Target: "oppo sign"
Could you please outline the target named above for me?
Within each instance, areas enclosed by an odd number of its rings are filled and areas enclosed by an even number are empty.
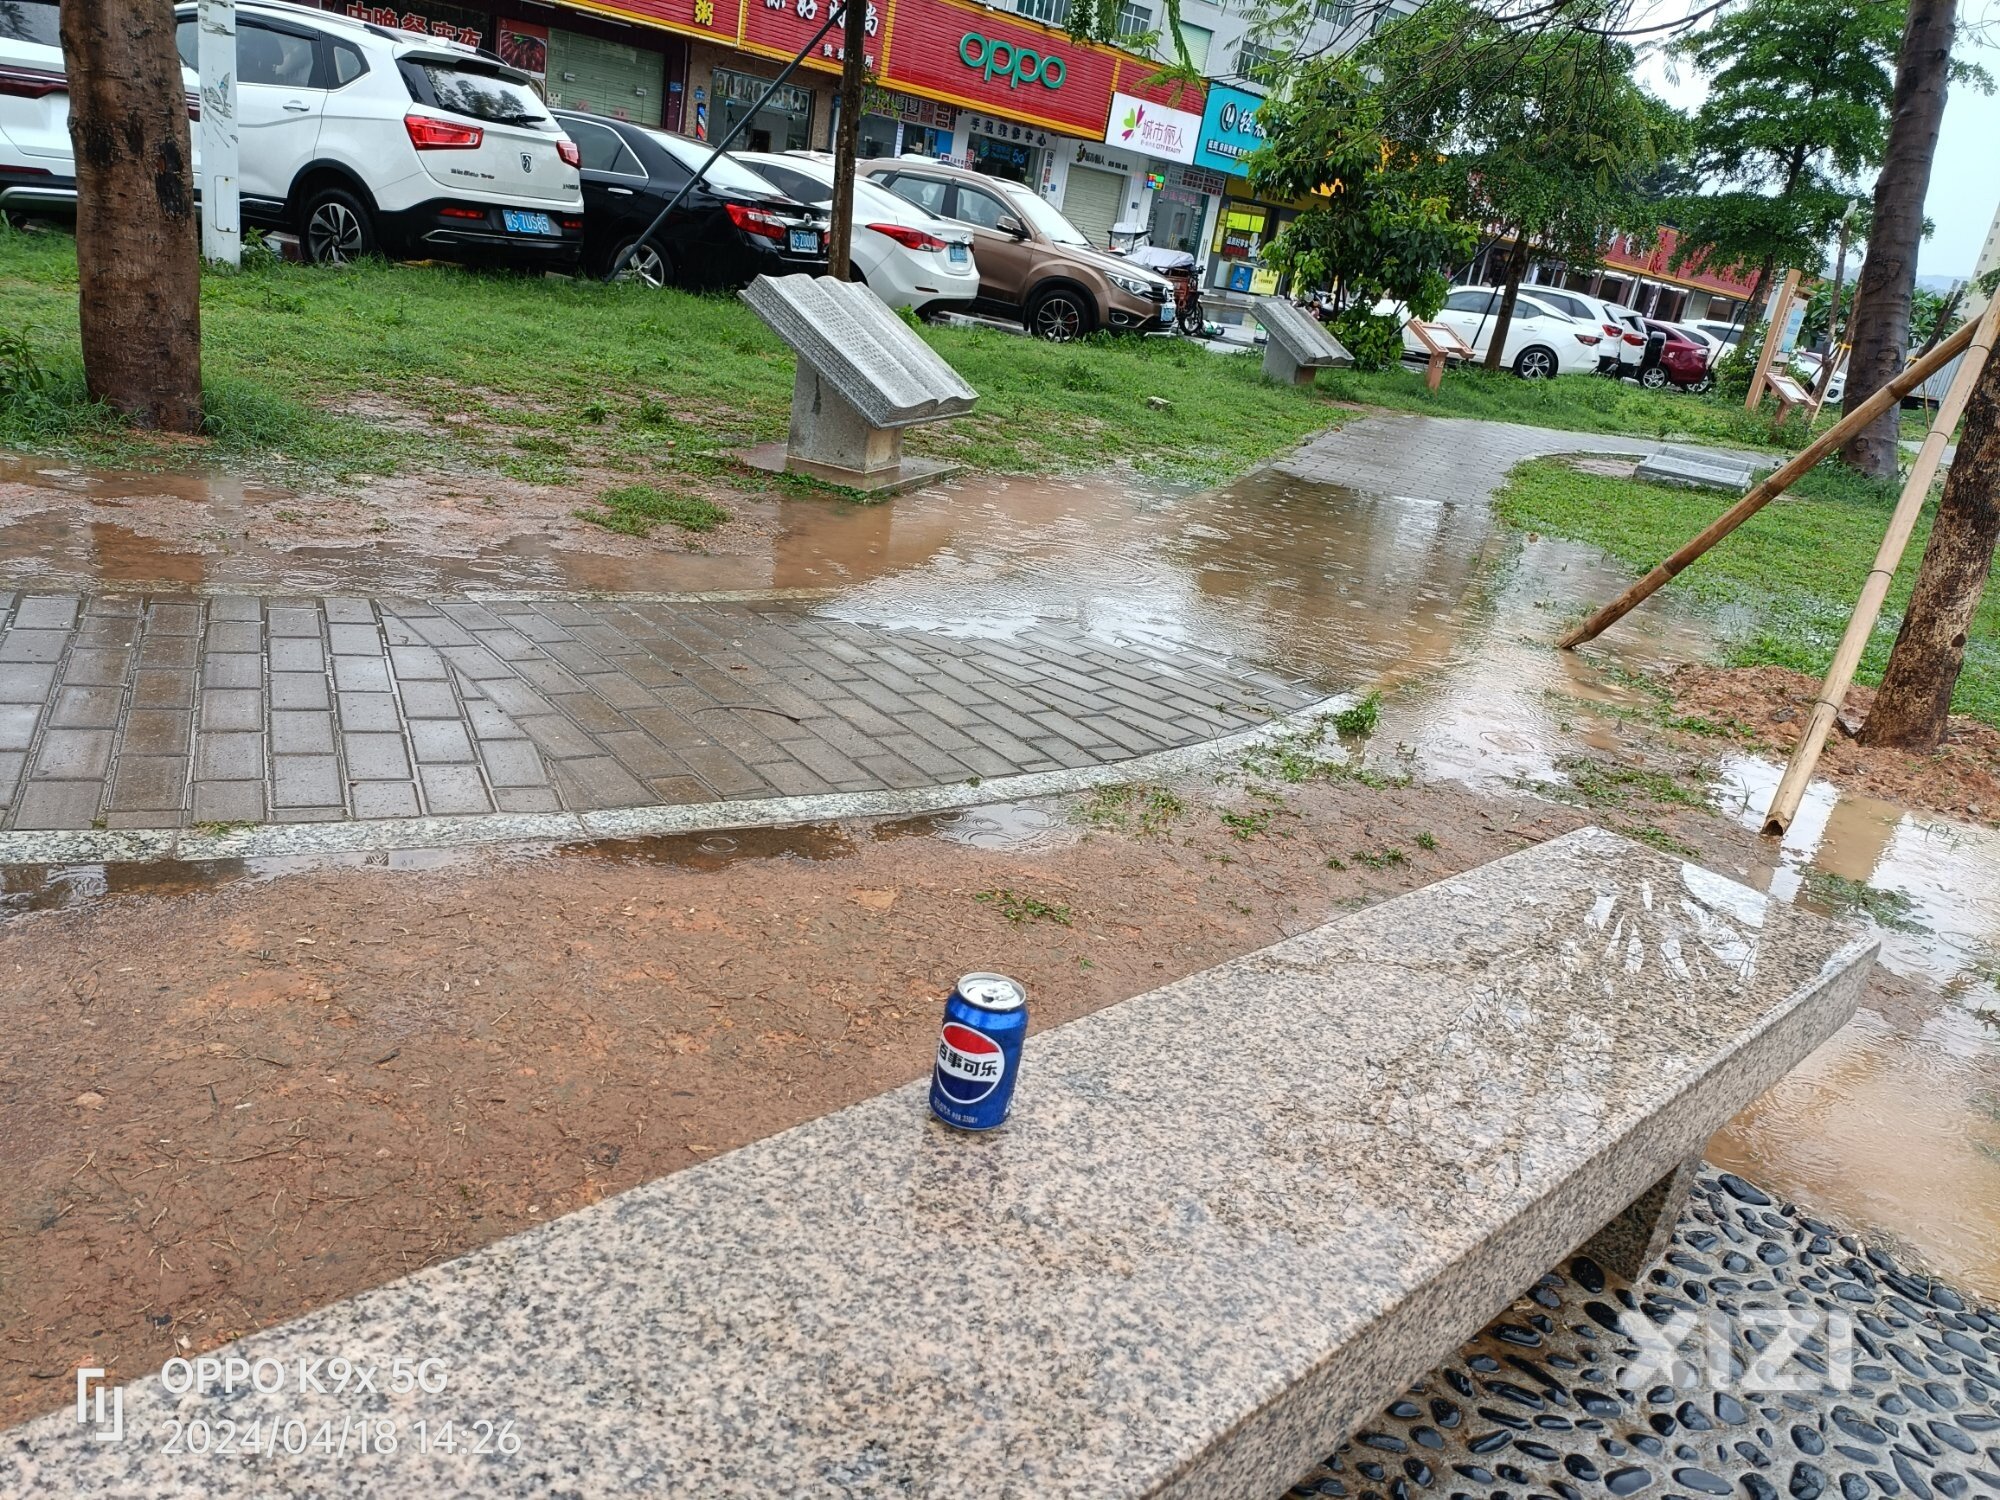
[[[1005,41],[988,38],[978,32],[967,32],[962,38],[959,50],[960,59],[966,67],[981,71],[987,81],[1004,77],[1011,89],[1027,84],[1039,83],[1050,90],[1057,90],[1063,85],[1066,70],[1061,58],[1051,55],[1045,56],[1030,48],[1018,47]]]

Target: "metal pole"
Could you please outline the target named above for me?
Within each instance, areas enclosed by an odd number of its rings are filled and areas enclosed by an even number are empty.
[[[814,52],[844,12],[830,7],[826,19],[808,42],[780,71],[756,102],[718,142],[710,156],[659,212],[647,228],[608,269],[604,278],[606,282],[615,281],[625,268],[633,252],[652,237],[754,117],[806,58]]]
[[[197,56],[201,105],[198,136],[199,142],[203,256],[208,260],[234,267],[241,265],[241,232],[237,98],[237,26],[234,0],[198,0]]]
[[[1820,691],[1811,716],[1771,802],[1762,830],[1765,835],[1782,835],[1792,821],[1874,627],[1947,445],[2000,331],[2000,298],[1995,298],[1983,314],[1964,357],[1938,409],[1929,432],[1914,461],[1877,556]]]

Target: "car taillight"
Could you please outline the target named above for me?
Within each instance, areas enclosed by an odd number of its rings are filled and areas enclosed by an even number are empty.
[[[416,150],[471,149],[479,147],[483,140],[483,128],[444,121],[411,113],[405,116],[404,123],[411,143]]]
[[[566,230],[573,231],[581,231],[584,221],[580,218],[566,217],[559,220],[561,227]]]
[[[446,206],[439,209],[440,215],[460,219],[485,221],[488,217],[486,210],[457,206]]]
[[[1628,331],[1623,334],[1623,342],[1636,347],[1643,347],[1646,341],[1643,336]]]
[[[1587,346],[1597,345],[1601,340],[1599,335],[1583,333],[1577,333],[1575,336],[1579,342]]]
[[[28,98],[40,98],[53,94],[67,92],[66,76],[60,72],[22,67],[0,67],[0,95]]]
[[[771,213],[763,209],[735,203],[726,203],[726,211],[733,224],[739,229],[751,235],[782,241],[786,236],[786,226]]]
[[[1619,325],[1611,323],[1603,323],[1601,327],[1604,335],[1617,339],[1624,332]]]
[[[866,228],[890,238],[906,248],[915,251],[940,251],[946,249],[946,242],[939,237],[919,229],[887,223],[871,223]]]
[[[562,162],[568,166],[580,168],[580,150],[576,144],[567,138],[560,138],[557,143],[557,152]]]

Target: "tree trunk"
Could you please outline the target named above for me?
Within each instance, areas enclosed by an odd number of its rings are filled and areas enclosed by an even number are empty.
[[[831,212],[828,275],[837,280],[853,280],[851,257],[855,176],[866,69],[866,17],[870,0],[847,0],[843,18],[843,63],[839,94],[839,112],[835,144],[835,171]]]
[[[1507,278],[1497,312],[1490,345],[1484,360],[1484,370],[1495,373],[1504,367],[1504,346],[1518,298],[1519,287],[1529,262],[1526,230],[1518,234],[1507,264]]]
[[[1898,58],[1888,142],[1874,194],[1874,215],[1867,253],[1857,285],[1844,410],[1850,413],[1902,369],[1908,352],[1912,290],[1923,227],[1923,210],[1946,99],[1957,0],[1911,0]],[[1841,457],[1855,468],[1876,478],[1893,479],[1898,471],[1898,414],[1893,408],[1845,443]]]
[[[61,0],[60,29],[69,82],[69,122],[78,179],[77,245],[82,349],[89,393],[142,426],[192,434],[201,428],[198,239],[193,197],[189,124],[171,0]]]
[[[1860,736],[1862,744],[1923,750],[1935,748],[1942,738],[1970,627],[1994,561],[1996,539],[2000,539],[2000,356],[1989,358],[1969,400],[1955,458],[1951,465],[1915,586],[1880,689]]]

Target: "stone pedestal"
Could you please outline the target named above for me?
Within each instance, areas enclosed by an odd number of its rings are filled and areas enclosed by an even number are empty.
[[[1266,377],[1284,384],[1311,385],[1320,369],[1352,367],[1353,357],[1317,320],[1282,298],[1269,297],[1256,300],[1253,312],[1268,334],[1262,370]]]

